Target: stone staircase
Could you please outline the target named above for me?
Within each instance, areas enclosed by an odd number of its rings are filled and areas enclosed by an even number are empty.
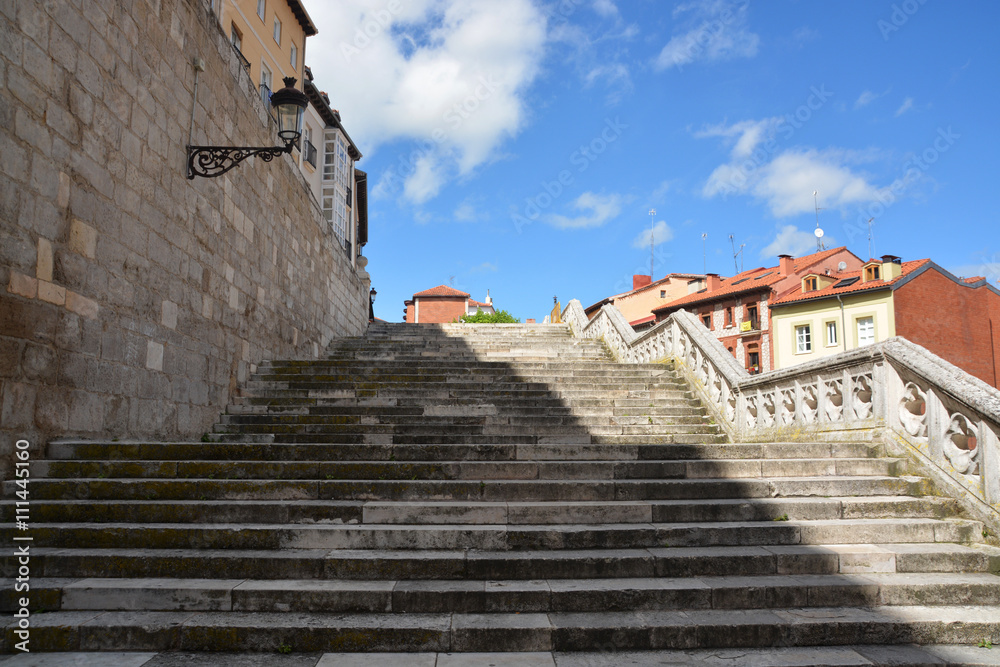
[[[574,338],[560,325],[381,325],[362,338],[338,340],[324,360],[264,363],[203,443],[56,441],[31,465],[31,650],[319,651],[597,651],[920,643],[972,644],[1000,638],[1000,552],[985,543],[982,524],[960,518],[956,505],[876,443],[729,443],[671,366],[612,364],[599,342]],[[1,505],[4,543],[12,544],[15,487],[7,480]],[[0,558],[9,593],[19,564],[9,551]],[[15,622],[7,621],[1,649],[13,651]],[[15,607],[12,593],[2,599],[5,613]]]

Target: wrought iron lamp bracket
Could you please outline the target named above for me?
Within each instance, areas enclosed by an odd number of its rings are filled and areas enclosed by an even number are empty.
[[[283,146],[257,147],[192,146],[188,146],[188,179],[192,179],[196,176],[212,178],[222,175],[232,169],[247,158],[256,156],[268,163],[274,158],[286,153],[290,153],[294,144],[289,143]]]

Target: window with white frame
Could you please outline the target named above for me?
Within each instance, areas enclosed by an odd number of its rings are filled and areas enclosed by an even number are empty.
[[[297,69],[297,48],[295,44],[291,42],[290,47],[290,64],[293,70]]]
[[[261,93],[262,98],[265,102],[269,102],[269,97],[272,87],[272,72],[262,60],[261,65],[261,73],[260,77]]]
[[[345,248],[349,247],[351,240],[349,223],[352,219],[352,212],[348,204],[348,196],[353,180],[353,162],[349,156],[347,140],[336,130],[325,131],[323,153],[323,205],[324,213],[334,233]]]
[[[795,326],[796,336],[796,353],[807,353],[812,351],[811,334],[811,326],[808,325]]]
[[[826,342],[827,346],[836,346],[838,343],[837,322],[831,321],[826,323]]]
[[[262,21],[264,21],[265,15],[266,4],[266,0],[257,0],[257,14]]]
[[[870,316],[857,319],[858,344],[859,346],[872,344],[875,343],[875,337],[874,318]]]
[[[236,26],[233,23],[231,26],[231,41],[233,46],[238,50],[242,51],[242,35]]]
[[[276,43],[280,45],[281,35],[281,22],[277,15],[274,19],[273,34],[274,39]]]

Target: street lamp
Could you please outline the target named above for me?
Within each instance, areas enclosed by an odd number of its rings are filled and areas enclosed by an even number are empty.
[[[369,291],[370,303],[370,310],[369,321],[373,322],[375,318],[374,317],[373,306],[377,295],[377,291],[373,288]]]
[[[247,158],[257,156],[267,162],[278,156],[290,152],[301,136],[303,115],[309,101],[305,93],[295,88],[296,79],[292,77],[284,77],[285,88],[278,90],[271,95],[271,104],[277,109],[278,135],[285,145],[279,146],[256,147],[188,146],[188,180],[198,176],[211,178],[222,175]]]

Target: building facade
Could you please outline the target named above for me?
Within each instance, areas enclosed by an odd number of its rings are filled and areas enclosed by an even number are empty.
[[[870,260],[857,271],[838,275],[835,281],[816,274],[804,275],[799,286],[774,301],[771,308],[776,368],[783,368],[876,343],[897,335],[918,344],[993,386],[1000,387],[1000,292],[983,278],[958,279],[928,259],[905,262],[887,255],[878,260]]]
[[[655,323],[654,309],[704,288],[706,276],[698,274],[689,274],[673,273],[653,282],[648,275],[633,275],[633,290],[606,298],[585,309],[588,318],[593,318],[605,304],[612,304],[620,311],[633,328],[639,329],[651,326]]]
[[[802,278],[808,273],[834,276],[860,268],[862,261],[843,246],[796,258],[781,254],[778,266],[754,268],[726,279],[714,274],[708,274],[705,289],[677,300],[653,310],[658,322],[681,309],[694,313],[747,370],[753,374],[775,369],[770,307],[775,299],[799,284]]]
[[[317,34],[317,30],[300,0],[214,0],[214,10],[224,31],[250,77],[259,87],[262,98],[267,102],[271,92],[283,87],[282,80],[285,76],[297,78],[300,89],[305,78],[304,67],[307,38]]]
[[[487,313],[494,313],[493,301],[488,291],[484,302],[479,302],[470,298],[470,294],[444,285],[441,285],[430,289],[415,293],[411,299],[404,301],[404,321],[408,323],[448,323],[456,321],[464,315],[473,315],[480,311]]]

